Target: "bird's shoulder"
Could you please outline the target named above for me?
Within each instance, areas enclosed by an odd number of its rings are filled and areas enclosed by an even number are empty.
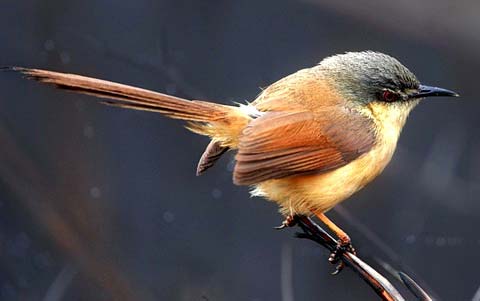
[[[279,80],[264,89],[252,103],[257,110],[266,112],[271,111],[290,111],[295,110],[310,111],[323,110],[327,107],[341,105],[345,102],[336,92],[330,81],[322,75],[317,68],[312,68],[302,69]]]

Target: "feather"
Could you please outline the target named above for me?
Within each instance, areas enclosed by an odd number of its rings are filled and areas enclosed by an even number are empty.
[[[217,141],[212,140],[208,145],[201,157],[198,163],[197,168],[196,174],[198,176],[202,174],[208,169],[214,165],[215,163],[221,156],[222,155],[229,150],[229,148],[223,146]]]
[[[239,148],[236,158],[236,165],[234,171],[234,182],[239,185],[250,185],[269,180],[314,173],[322,173],[345,165],[371,149],[375,140],[372,121],[361,114],[350,111],[348,115],[343,109],[333,109],[327,114],[320,114],[309,112],[268,112],[250,123],[243,132],[239,140]]]
[[[188,127],[197,133],[208,136],[225,146],[236,143],[236,138],[251,118],[238,107],[230,106],[199,100],[189,100],[161,93],[104,80],[72,74],[63,73],[45,70],[19,67],[7,67],[6,69],[24,74],[28,78],[44,83],[54,85],[58,88],[70,91],[108,99],[108,101],[101,101],[101,103],[111,106],[130,109],[154,112],[160,113],[171,118],[185,120],[190,122]]]

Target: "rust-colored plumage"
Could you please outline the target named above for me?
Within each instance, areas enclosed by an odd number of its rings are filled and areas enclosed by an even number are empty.
[[[222,146],[218,141],[216,141],[212,140],[207,146],[200,159],[198,163],[196,172],[197,176],[198,176],[202,174],[208,169],[212,167],[215,163],[223,154],[229,150],[229,147]]]
[[[346,114],[341,107],[339,110],[331,109],[327,112],[311,112],[307,111],[293,112],[269,112],[251,122],[241,134],[234,173],[234,183],[241,185],[251,185],[268,180],[315,173],[322,173],[345,165],[357,158],[369,150],[375,142],[372,121],[359,113],[352,113]],[[358,131],[365,128],[370,130]]]
[[[54,85],[59,88],[70,91],[113,100],[114,101],[102,101],[102,103],[112,106],[137,110],[147,111],[160,113],[171,118],[184,120],[192,122],[190,126],[194,131],[209,136],[224,145],[228,146],[228,144],[233,143],[231,137],[239,134],[240,127],[248,122],[250,118],[244,115],[239,108],[231,106],[227,106],[210,102],[195,100],[188,100],[173,96],[148,90],[103,80],[72,74],[62,73],[44,70],[18,67],[12,67],[11,70],[20,72],[26,75],[27,78],[36,80],[40,82]]]
[[[290,181],[295,184],[302,179],[316,174],[321,175],[346,165],[370,150],[375,143],[375,125],[372,119],[347,103],[332,87],[326,78],[319,76],[315,69],[303,69],[273,84],[262,92],[250,106],[259,111],[257,116],[252,117],[244,107],[230,106],[195,100],[189,100],[130,86],[93,78],[44,70],[14,67],[13,69],[41,82],[54,85],[62,89],[109,99],[101,103],[117,107],[156,112],[172,118],[189,121],[188,128],[197,133],[211,137],[212,141],[207,147],[200,159],[197,168],[197,175],[201,174],[209,168],[229,149],[237,150],[233,179],[237,185],[252,185],[258,188],[269,187],[260,194],[279,203],[283,212],[292,211],[306,214],[304,206],[297,206],[294,197],[305,203],[305,196],[293,189],[282,197],[277,195],[277,189],[272,184],[275,180]],[[311,208],[320,208],[312,204]]]
[[[428,96],[459,96],[454,92],[443,89],[421,85],[413,74],[397,60],[384,54],[366,51],[333,56],[325,59],[317,66],[299,71],[284,78],[269,86],[249,105],[231,106],[196,100],[189,100],[130,86],[82,76],[42,70],[14,67],[10,69],[23,73],[28,77],[63,89],[108,99],[102,103],[117,107],[161,113],[166,116],[187,121],[187,128],[196,133],[209,136],[212,140],[200,159],[196,174],[201,174],[213,165],[223,153],[230,149],[237,151],[233,176],[235,184],[254,186],[253,193],[278,203],[284,214],[316,214],[323,218],[322,214],[366,185],[382,171],[391,159],[401,130],[410,111],[418,103],[418,99]],[[338,237],[347,237],[344,233]]]

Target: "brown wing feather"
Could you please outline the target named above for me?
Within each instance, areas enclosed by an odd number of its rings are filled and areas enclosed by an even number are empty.
[[[236,164],[234,172],[234,182],[239,185],[250,185],[271,179],[275,179],[298,175],[323,172],[346,165],[353,160],[369,150],[375,142],[372,123],[368,118],[358,113],[330,107],[328,111],[320,113],[304,112],[269,112],[251,122],[240,137],[239,150],[236,156]]]

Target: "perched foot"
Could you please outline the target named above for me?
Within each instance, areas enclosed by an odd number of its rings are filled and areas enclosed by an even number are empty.
[[[332,274],[332,275],[336,275],[340,273],[343,269],[345,266],[344,262],[340,261],[342,253],[349,252],[355,255],[356,255],[356,252],[351,243],[351,240],[350,240],[347,235],[348,240],[340,239],[338,240],[336,248],[330,255],[328,261],[333,264],[338,264],[335,269],[335,270]]]
[[[297,223],[297,216],[295,215],[289,214],[291,215],[286,216],[285,220],[284,220],[280,226],[275,227],[275,229],[280,230],[288,227],[292,227],[296,225]]]
[[[313,212],[333,233],[337,236],[338,240],[336,248],[329,256],[329,261],[333,264],[339,263],[336,268],[333,274],[335,275],[339,273],[344,267],[344,263],[340,259],[343,252],[349,252],[355,254],[355,250],[351,244],[351,240],[347,233],[345,232],[335,224],[322,212]]]

